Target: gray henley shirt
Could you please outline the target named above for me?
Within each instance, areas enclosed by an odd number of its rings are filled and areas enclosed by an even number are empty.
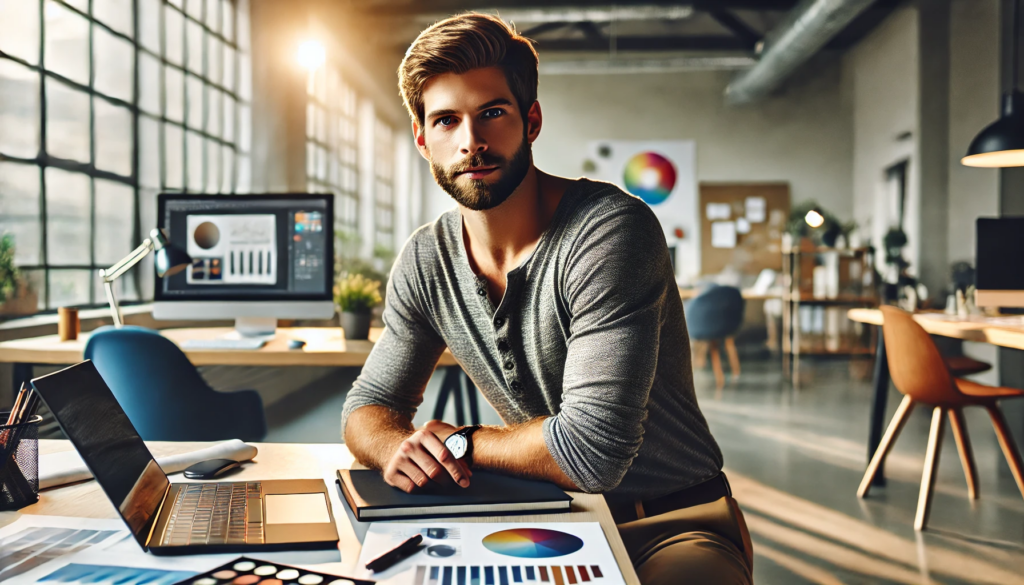
[[[412,416],[423,399],[423,390],[445,346],[507,424],[517,424],[548,415],[542,430],[547,447],[560,468],[581,490],[625,498],[657,497],[705,481],[720,472],[723,457],[698,406],[693,387],[688,334],[662,228],[648,205],[610,184],[579,179],[566,190],[551,223],[528,259],[507,274],[507,291],[496,307],[488,295],[485,280],[472,272],[465,249],[461,214],[455,208],[413,233],[394,265],[388,286],[384,313],[385,329],[348,396],[342,414],[342,429],[352,411],[367,405],[381,405]]]

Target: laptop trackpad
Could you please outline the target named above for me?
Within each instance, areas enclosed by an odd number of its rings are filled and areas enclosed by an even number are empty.
[[[265,496],[265,524],[306,524],[327,523],[331,521],[325,496],[323,493],[310,493],[306,494],[273,494]]]

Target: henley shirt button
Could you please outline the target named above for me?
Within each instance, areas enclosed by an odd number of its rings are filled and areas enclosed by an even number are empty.
[[[505,341],[500,341],[498,344],[498,349],[503,352],[507,351],[509,350],[509,346],[507,342]]]
[[[495,321],[495,326],[497,327],[501,327],[504,323],[504,318],[498,317]]]
[[[504,368],[507,370],[511,370],[514,368],[514,364],[511,360],[504,362]]]
[[[478,289],[477,292],[477,294],[481,296],[485,296],[487,294],[485,289]]]
[[[523,388],[521,383],[517,381],[513,381],[511,384],[511,388],[515,391],[519,391]]]

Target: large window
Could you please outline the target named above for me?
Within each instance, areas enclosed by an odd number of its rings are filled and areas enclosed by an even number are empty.
[[[321,66],[308,75],[307,95],[308,93],[306,120],[307,151],[306,158],[307,189],[314,193],[334,193],[336,231],[343,245],[354,243],[358,233],[359,215],[358,166],[357,93],[341,76],[335,67]]]
[[[39,296],[39,309],[103,303],[104,298],[96,270],[114,263],[139,243],[156,223],[155,195],[160,191],[229,192],[248,190],[250,128],[247,2],[239,0],[0,0],[0,232],[13,233],[17,247],[16,260]],[[121,299],[150,298],[152,268],[135,271],[119,282]]]
[[[374,169],[375,180],[374,185],[374,199],[375,203],[374,228],[375,240],[374,245],[375,255],[388,260],[395,250],[394,217],[394,163],[395,155],[394,132],[391,126],[377,118],[374,129],[374,148],[375,152]]]

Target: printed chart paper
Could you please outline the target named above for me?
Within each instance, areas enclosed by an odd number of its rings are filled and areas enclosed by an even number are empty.
[[[540,585],[623,585],[624,581],[599,523],[381,523],[372,523],[365,538],[356,576],[394,585],[513,585],[517,583]],[[424,537],[418,552],[379,574],[364,569],[367,562],[390,550],[417,533]]]

